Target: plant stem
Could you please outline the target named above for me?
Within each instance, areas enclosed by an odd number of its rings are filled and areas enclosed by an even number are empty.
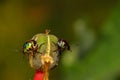
[[[50,63],[45,63],[44,66],[44,80],[49,80],[49,67]]]

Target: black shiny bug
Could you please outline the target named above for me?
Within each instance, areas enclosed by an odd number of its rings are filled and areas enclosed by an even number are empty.
[[[60,39],[59,39],[57,43],[58,49],[58,50],[60,53],[61,55],[61,51],[62,53],[65,49],[66,51],[66,49],[71,51],[70,46],[66,40]]]
[[[33,54],[37,53],[38,47],[38,45],[37,45],[35,40],[30,40],[26,42],[25,43],[23,46],[23,51],[24,55],[28,54],[35,55]]]

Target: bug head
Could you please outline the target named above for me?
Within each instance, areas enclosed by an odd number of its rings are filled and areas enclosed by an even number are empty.
[[[62,51],[67,50],[71,50],[70,47],[70,46],[66,40],[60,39],[59,39],[57,43],[58,47],[59,50]]]
[[[23,46],[23,51],[24,55],[28,54],[29,55],[30,54],[34,54],[37,50],[37,45],[35,40],[30,40],[26,42],[25,42]]]

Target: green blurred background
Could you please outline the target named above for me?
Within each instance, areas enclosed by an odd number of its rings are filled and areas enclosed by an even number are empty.
[[[38,33],[44,32],[45,29],[49,29],[51,30],[51,34],[53,34],[68,41],[69,42],[71,46],[72,52],[66,51],[68,52],[64,52],[60,63],[59,66],[50,72],[50,80],[120,80],[120,1],[118,0],[0,0],[0,80],[33,80],[34,72],[36,72],[32,69],[30,67],[27,60],[22,53],[22,46],[25,41],[29,39],[34,35]]]

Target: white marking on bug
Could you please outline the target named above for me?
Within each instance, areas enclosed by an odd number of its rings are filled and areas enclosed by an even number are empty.
[[[66,42],[62,42],[62,47],[64,47],[65,43]]]
[[[61,41],[57,43],[59,44],[58,45],[63,48],[64,48],[65,42]]]

